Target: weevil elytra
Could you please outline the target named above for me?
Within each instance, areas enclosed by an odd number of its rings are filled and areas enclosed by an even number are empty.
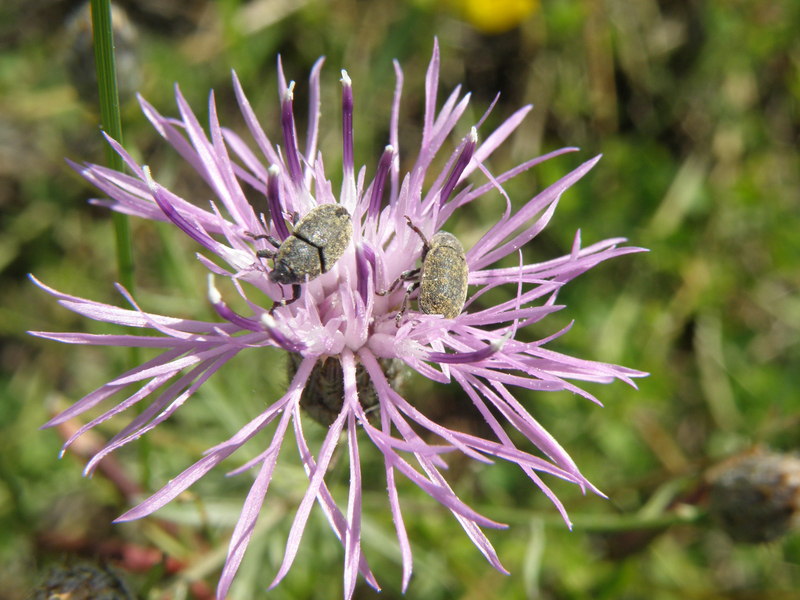
[[[268,275],[270,281],[285,285],[292,285],[292,299],[280,303],[285,306],[294,302],[300,297],[300,284],[310,281],[329,271],[345,251],[352,237],[353,229],[351,216],[345,208],[337,204],[324,204],[314,208],[296,223],[289,237],[281,242],[270,236],[264,235],[252,235],[253,239],[267,239],[277,250],[262,249],[255,252],[259,258],[273,258],[274,269]]]
[[[396,317],[397,327],[406,310],[410,295],[419,287],[418,303],[420,311],[426,314],[440,315],[449,319],[457,317],[461,312],[466,300],[469,271],[463,246],[453,234],[441,231],[437,233],[428,241],[420,229],[406,216],[409,226],[419,235],[423,242],[423,248],[421,256],[422,268],[404,272],[385,292],[378,292],[379,296],[389,294],[403,281],[413,281],[408,288],[400,310]]]
[[[321,356],[314,366],[303,389],[300,399],[300,406],[310,418],[328,428],[341,413],[345,401],[344,378],[341,360],[335,356]],[[379,395],[364,366],[357,358],[355,375],[358,400],[370,421],[374,421],[379,413]],[[398,391],[402,385],[406,374],[403,362],[398,359],[379,358],[377,362],[393,390]],[[302,355],[295,353],[288,353],[287,375],[291,381],[303,360]]]

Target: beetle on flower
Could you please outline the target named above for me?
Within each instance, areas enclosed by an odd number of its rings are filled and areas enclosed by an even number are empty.
[[[516,331],[560,309],[555,298],[563,284],[605,260],[642,249],[618,246],[625,239],[609,239],[581,249],[579,233],[569,254],[544,263],[489,269],[500,259],[518,251],[547,225],[561,195],[598,161],[595,157],[533,197],[514,215],[502,184],[545,160],[575,149],[565,149],[529,160],[500,175],[491,174],[483,163],[516,128],[532,107],[522,107],[478,145],[477,124],[455,148],[439,175],[426,187],[427,172],[470,101],[456,88],[436,114],[439,67],[439,47],[435,44],[425,83],[425,112],[420,151],[412,170],[400,179],[398,133],[402,72],[398,64],[389,140],[371,183],[364,188],[365,168],[356,175],[353,158],[353,98],[350,79],[343,73],[343,185],[337,199],[317,153],[321,59],[310,76],[310,123],[304,155],[298,148],[293,111],[293,83],[287,84],[279,61],[283,149],[277,151],[262,129],[234,73],[234,88],[246,123],[269,167],[265,166],[240,137],[219,125],[212,93],[210,98],[210,140],[176,87],[180,121],[164,117],[140,99],[145,116],[213,190],[228,216],[213,202],[210,210],[201,209],[164,188],[113,140],[108,140],[133,173],[128,175],[90,164],[72,166],[111,199],[94,201],[124,213],[172,223],[229,265],[228,270],[201,256],[210,273],[208,297],[224,323],[185,320],[145,313],[123,289],[132,311],[70,296],[37,283],[67,308],[97,320],[159,331],[163,336],[34,333],[64,343],[162,348],[164,353],[94,391],[45,425],[55,426],[81,414],[128,386],[137,387],[122,403],[83,426],[64,446],[87,430],[147,398],[151,402],[90,461],[85,470],[90,474],[105,455],[146,433],[173,414],[209,377],[239,352],[273,346],[289,352],[291,381],[285,394],[228,440],[220,443],[156,493],[117,520],[139,519],[169,502],[267,426],[276,423],[272,443],[234,473],[261,465],[234,531],[217,592],[219,599],[226,595],[254,529],[286,431],[292,426],[309,484],[294,518],[282,563],[272,584],[277,585],[292,566],[312,507],[317,500],[344,547],[344,598],[351,598],[359,572],[374,589],[379,589],[361,547],[361,483],[358,428],[383,454],[388,494],[403,561],[403,590],[408,586],[412,568],[411,546],[403,523],[395,478],[399,472],[449,509],[493,567],[505,571],[481,527],[505,527],[475,512],[455,495],[442,474],[444,452],[458,451],[483,463],[497,458],[515,463],[552,501],[568,523],[567,512],[539,475],[544,472],[600,494],[580,472],[567,453],[512,394],[510,387],[547,391],[568,390],[597,401],[568,380],[630,383],[645,373],[621,367],[574,358],[543,348],[568,328],[531,344],[514,340]],[[506,198],[508,209],[464,255],[470,293],[460,310],[408,312],[398,328],[395,319],[408,291],[392,284],[415,267],[429,240],[446,240],[439,231],[455,211],[495,189]],[[324,260],[288,284],[302,286],[287,303],[282,281],[264,258],[292,235],[287,225],[332,204],[352,218],[352,233]],[[439,383],[457,382],[492,429],[494,440],[441,427],[394,388],[400,363]],[[340,436],[345,430],[349,450],[350,492],[345,512],[336,505],[324,480]],[[230,277],[253,313],[241,316],[229,308],[215,286],[214,276]],[[329,430],[315,457],[302,431],[301,405]],[[513,285],[517,295],[509,301],[479,309],[472,303],[485,291],[504,284]],[[246,199],[241,184],[266,194],[270,215],[257,215]],[[518,430],[545,458],[514,444],[496,415]],[[246,299],[244,283],[255,287],[278,304],[264,307]],[[488,180],[478,186],[460,185],[479,170]],[[334,403],[317,398],[322,376]],[[305,244],[315,252],[328,248],[326,242]],[[433,434],[423,439],[412,423]]]

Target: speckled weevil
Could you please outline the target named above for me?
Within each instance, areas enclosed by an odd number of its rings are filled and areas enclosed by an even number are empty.
[[[337,204],[324,204],[314,208],[295,224],[291,234],[282,243],[268,235],[252,235],[253,239],[265,239],[278,249],[275,251],[267,249],[257,250],[257,257],[273,259],[274,269],[267,275],[271,282],[286,285],[292,285],[292,299],[279,302],[283,306],[291,304],[300,298],[300,284],[310,281],[329,271],[345,251],[352,237],[353,229],[351,216],[346,209]]]
[[[466,299],[469,271],[463,246],[455,236],[447,232],[439,231],[428,241],[420,229],[406,216],[409,227],[415,231],[423,241],[423,248],[421,256],[422,268],[403,272],[386,291],[378,292],[379,295],[388,295],[403,281],[413,281],[408,288],[399,312],[395,318],[397,327],[407,308],[410,295],[419,287],[418,306],[424,314],[441,315],[449,319],[455,318],[461,313]]]

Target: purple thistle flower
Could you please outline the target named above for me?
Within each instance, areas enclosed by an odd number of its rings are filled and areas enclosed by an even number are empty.
[[[191,321],[146,313],[120,288],[134,309],[124,309],[63,294],[34,281],[69,309],[99,321],[156,330],[163,336],[105,335],[33,332],[64,343],[163,348],[160,355],[94,391],[45,425],[51,427],[81,414],[131,384],[138,388],[120,404],[83,426],[63,447],[68,447],[80,434],[166,387],[86,465],[91,474],[104,456],[154,428],[187,400],[210,376],[240,351],[273,345],[290,352],[292,379],[285,394],[232,437],[208,450],[203,458],[116,521],[138,520],[168,503],[268,425],[278,423],[269,448],[233,473],[261,465],[234,531],[217,593],[224,599],[250,539],[286,433],[291,425],[309,482],[290,531],[283,562],[271,586],[277,585],[292,566],[312,507],[318,502],[345,550],[344,598],[351,598],[359,571],[374,589],[380,589],[361,550],[361,482],[357,428],[383,453],[390,504],[402,555],[404,591],[411,576],[412,558],[394,478],[400,472],[449,509],[493,567],[506,572],[480,527],[506,527],[475,512],[457,497],[442,475],[444,453],[458,451],[487,464],[495,458],[513,462],[550,498],[569,525],[565,509],[539,476],[544,472],[603,495],[585,479],[564,449],[535,420],[509,390],[514,386],[532,390],[570,390],[596,402],[594,397],[568,381],[629,382],[646,374],[622,367],[572,358],[543,347],[570,328],[529,344],[514,340],[515,331],[563,308],[555,303],[560,286],[604,260],[642,249],[616,247],[625,239],[610,239],[582,249],[578,232],[570,254],[541,264],[523,265],[519,249],[547,226],[561,195],[600,159],[593,158],[528,201],[515,215],[502,183],[547,159],[576,149],[564,149],[528,161],[500,175],[492,175],[482,163],[515,130],[531,107],[521,108],[479,144],[476,127],[462,140],[432,184],[423,192],[428,169],[470,101],[457,87],[436,114],[439,63],[436,43],[426,78],[426,102],[422,141],[416,164],[401,180],[399,171],[398,136],[402,71],[395,61],[396,80],[389,143],[377,166],[375,178],[365,187],[365,168],[356,174],[353,162],[352,91],[347,73],[343,72],[344,180],[337,199],[317,154],[320,59],[310,76],[310,116],[305,155],[299,152],[293,112],[293,81],[287,85],[279,60],[279,85],[283,147],[273,146],[259,124],[234,73],[233,84],[244,118],[268,166],[234,133],[219,126],[212,92],[209,139],[176,86],[180,120],[165,118],[141,98],[142,110],[161,135],[183,156],[214,191],[225,212],[213,201],[210,210],[200,209],[161,186],[112,139],[108,140],[134,174],[128,175],[96,165],[71,165],[112,199],[93,201],[124,213],[172,223],[230,265],[227,270],[200,255],[210,272],[208,297],[224,322]],[[414,269],[423,249],[422,237],[409,226],[408,219],[430,241],[457,209],[496,189],[508,201],[505,213],[466,254],[470,292],[463,310],[455,318],[409,310],[396,322],[407,284],[383,295],[404,272]],[[352,216],[353,236],[343,253],[317,275],[301,278],[300,299],[283,307],[287,289],[270,278],[272,247],[291,237],[294,219],[328,203],[338,204]],[[402,363],[438,383],[458,382],[486,420],[496,439],[485,439],[443,427],[432,421],[394,389],[397,367]],[[342,432],[348,436],[351,482],[346,512],[337,507],[323,480]],[[309,406],[312,417],[330,427],[315,457],[304,438],[300,408]],[[230,277],[252,313],[244,317],[230,309],[214,285],[214,275]],[[518,289],[514,299],[479,310],[472,302],[486,291],[506,283]],[[500,414],[547,458],[516,447],[495,415]],[[257,215],[243,194],[242,183],[266,195],[270,215]],[[277,304],[263,307],[247,299],[242,281],[255,287]],[[487,268],[512,252],[520,256],[519,267]],[[489,180],[478,187],[460,185],[478,169]],[[332,381],[333,397],[318,390],[323,370]],[[412,423],[434,434],[436,446],[417,434]]]

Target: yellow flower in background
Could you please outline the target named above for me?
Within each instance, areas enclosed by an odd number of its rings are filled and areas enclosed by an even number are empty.
[[[512,29],[521,23],[540,7],[538,0],[450,0],[451,5],[457,8],[462,18],[481,32],[487,34],[499,34]]]

